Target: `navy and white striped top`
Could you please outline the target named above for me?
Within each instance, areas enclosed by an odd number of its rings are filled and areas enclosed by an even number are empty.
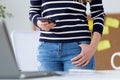
[[[56,26],[49,31],[48,32],[44,31],[41,31],[40,37],[40,41],[58,42],[63,42],[80,41],[90,41],[91,39],[91,33],[89,30],[88,25],[87,17],[86,12],[86,7],[87,3],[82,3],[72,0],[30,0],[30,2],[31,4],[29,13],[30,17],[29,17],[33,24],[37,26],[37,20],[42,17],[49,18],[52,20],[54,20],[56,22]],[[93,21],[93,30],[92,32],[100,32],[98,33],[102,34],[104,21],[104,9],[102,4],[102,0],[92,0],[94,1],[90,2],[90,8],[91,14]]]

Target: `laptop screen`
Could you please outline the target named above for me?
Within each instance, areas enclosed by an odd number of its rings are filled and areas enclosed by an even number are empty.
[[[0,78],[13,78],[18,77],[20,72],[19,71],[18,67],[16,63],[15,58],[12,47],[10,39],[8,33],[7,28],[4,22],[5,21],[0,21]]]

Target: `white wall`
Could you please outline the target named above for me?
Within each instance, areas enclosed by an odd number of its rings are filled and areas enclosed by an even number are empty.
[[[106,13],[120,13],[120,0],[102,0],[103,2],[103,3],[105,10]]]
[[[6,23],[10,32],[12,32],[14,30],[21,30],[19,31],[24,30],[29,30],[30,31],[32,27],[31,26],[31,22],[29,20],[29,15],[28,17],[29,11],[29,1],[31,0],[2,0],[2,3],[6,6],[7,12],[14,14],[13,15],[13,17],[12,18],[8,18],[6,19]]]

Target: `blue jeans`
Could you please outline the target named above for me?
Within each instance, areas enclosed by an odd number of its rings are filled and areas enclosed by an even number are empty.
[[[81,42],[77,42],[61,43],[54,43],[44,42],[40,42],[39,48],[38,49],[39,51],[38,60],[40,63],[39,70],[42,71],[68,71],[70,69],[95,69],[95,62],[94,55],[92,58],[88,64],[89,65],[87,65],[84,67],[78,66],[77,68],[75,65],[71,64],[71,60],[70,62],[71,59],[79,54],[80,54],[81,50],[80,46],[78,45],[83,44],[88,44],[91,42],[87,41],[79,41]]]

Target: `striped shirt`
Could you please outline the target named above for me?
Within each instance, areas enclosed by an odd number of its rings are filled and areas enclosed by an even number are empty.
[[[36,26],[38,26],[37,24],[37,20],[42,17],[49,18],[52,20],[54,20],[56,22],[56,26],[48,31],[49,32],[43,31],[41,29],[40,40],[40,41],[57,42],[63,42],[80,41],[89,41],[91,40],[91,31],[89,30],[87,18],[86,9],[87,3],[82,3],[72,0],[30,0],[31,5],[30,8],[29,13],[29,17],[32,23]],[[93,22],[93,30],[92,32],[100,32],[98,33],[102,34],[104,21],[104,9],[102,4],[102,0],[94,0],[88,4],[90,4],[90,9]]]

